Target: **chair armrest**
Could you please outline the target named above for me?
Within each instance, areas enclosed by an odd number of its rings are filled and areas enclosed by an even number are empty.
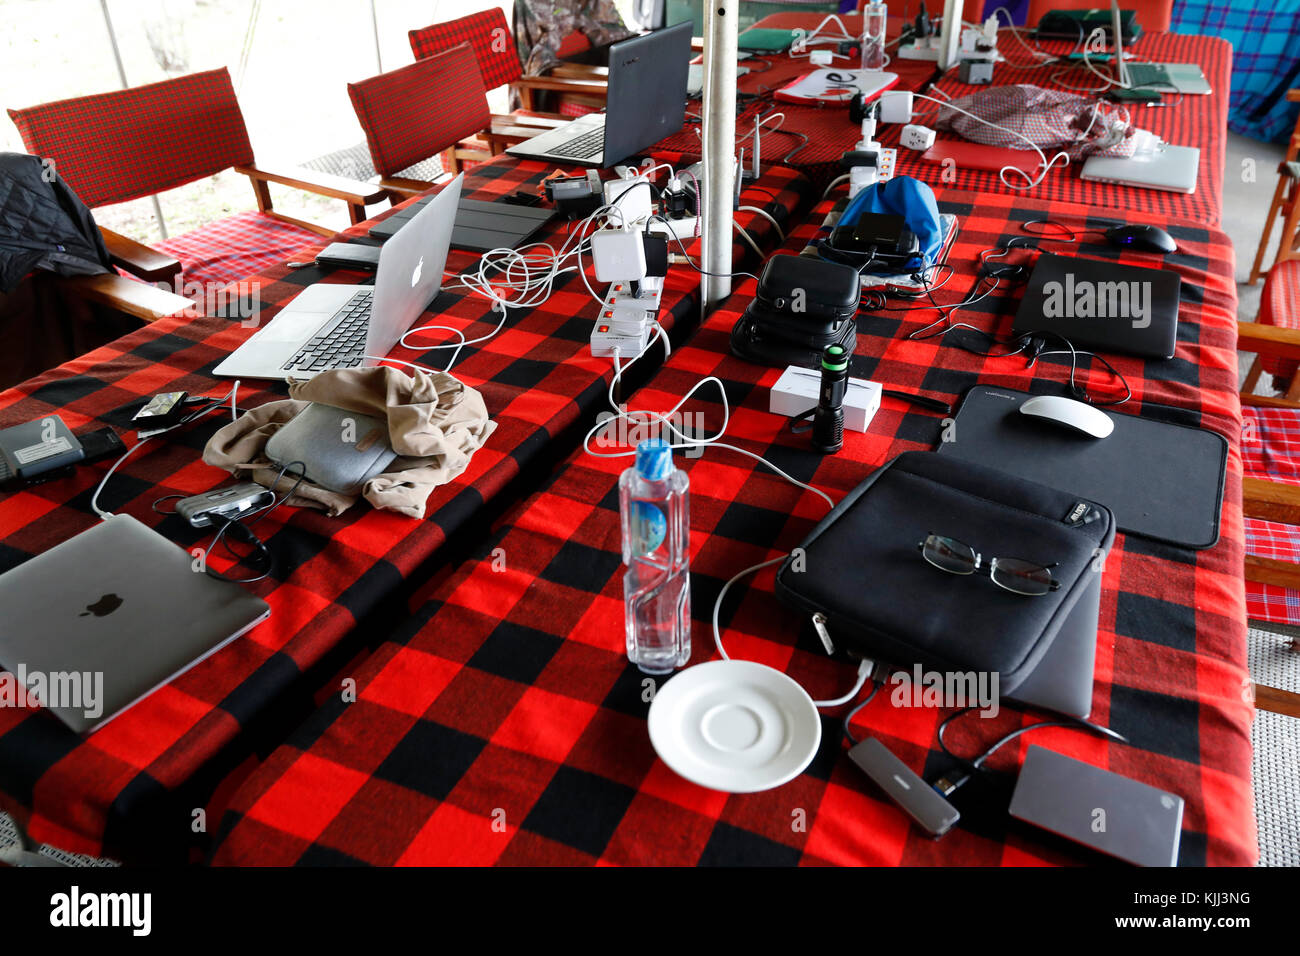
[[[382,177],[378,184],[387,196],[391,197],[395,195],[402,199],[421,195],[430,190],[436,183],[400,177]],[[439,181],[448,177],[445,172]]]
[[[297,188],[320,195],[343,200],[349,203],[363,206],[380,201],[386,197],[385,191],[376,185],[299,167],[278,168],[274,169],[254,164],[234,166],[235,171],[248,176],[256,182],[270,182]]]
[[[65,280],[74,294],[84,299],[105,305],[146,322],[196,309],[195,303],[174,293],[146,283],[129,279],[114,273],[100,275],[71,277]]]
[[[565,79],[598,80],[608,82],[608,67],[591,64],[569,63],[561,63],[547,71],[547,76]]]
[[[523,127],[532,127],[539,132],[565,125],[573,120],[573,117],[559,114],[532,114],[511,113],[507,114],[490,114],[490,129],[500,126]]]
[[[1283,689],[1274,688],[1264,685],[1254,684],[1254,695],[1257,709],[1285,715],[1300,719],[1300,695]]]
[[[514,81],[511,86],[520,89],[582,94],[604,97],[608,91],[608,84],[603,80],[585,80],[564,78],[546,75],[547,76],[524,76]]]
[[[149,282],[169,281],[181,272],[181,263],[176,259],[130,238],[101,227],[101,232],[113,264]]]
[[[1285,524],[1300,525],[1300,486],[1285,484],[1256,478],[1242,477],[1243,512],[1246,516]]]
[[[1259,353],[1285,358],[1300,359],[1300,329],[1292,329],[1251,322],[1238,322],[1238,350],[1250,353]]]

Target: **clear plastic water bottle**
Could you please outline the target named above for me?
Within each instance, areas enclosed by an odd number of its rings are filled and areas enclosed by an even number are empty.
[[[862,69],[872,71],[882,71],[885,65],[885,41],[887,10],[886,4],[877,0],[872,0],[863,13],[863,34],[861,42]]]
[[[628,569],[624,575],[626,641],[628,658],[647,674],[666,674],[686,664],[690,656],[689,537],[689,484],[687,475],[673,464],[670,445],[660,438],[641,441],[636,448],[635,466],[624,471],[619,481],[623,558]]]

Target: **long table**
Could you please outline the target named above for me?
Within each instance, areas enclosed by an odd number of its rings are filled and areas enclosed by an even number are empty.
[[[218,865],[423,864],[1068,864],[1096,859],[1012,823],[1005,813],[1009,784],[1028,744],[1038,744],[1179,794],[1186,800],[1179,864],[1251,864],[1256,857],[1245,636],[1234,281],[1229,241],[1213,227],[1154,213],[1146,218],[1174,234],[1181,250],[1162,261],[1184,279],[1177,353],[1170,363],[1114,357],[1134,392],[1120,413],[1140,414],[1156,404],[1178,408],[1183,421],[1224,435],[1230,445],[1220,541],[1208,551],[1190,551],[1120,534],[1103,570],[1092,719],[1125,735],[1126,745],[1074,729],[1038,729],[993,755],[991,773],[953,795],[966,821],[937,843],[922,835],[842,754],[839,708],[823,715],[822,747],[806,772],[775,790],[737,796],[701,788],[678,777],[656,758],[646,731],[647,679],[625,659],[617,479],[629,461],[574,453],[546,486],[506,514],[470,560],[441,576],[413,599],[410,619],[354,671],[356,700],[334,694],[233,793],[212,861]],[[866,434],[847,432],[842,452],[820,457],[767,410],[768,392],[780,373],[730,356],[729,332],[755,291],[747,281],[628,403],[634,409],[668,411],[705,375],[721,378],[732,408],[726,441],[766,458],[837,500],[895,454],[936,446],[943,417],[887,397]],[[734,452],[714,447],[699,457],[676,457],[691,479],[692,665],[716,658],[709,622],[720,586],[738,571],[790,551],[825,513],[825,503]],[[1070,368],[1057,359],[979,358],[939,340],[907,339],[937,315],[917,306],[862,315],[853,374],[953,402],[972,385],[984,383],[1062,395]],[[825,656],[810,627],[773,597],[773,568],[735,585],[719,617],[729,654],[787,671],[817,699],[840,695],[852,684],[854,664]],[[1028,219],[1052,219],[1077,232],[1099,225],[1112,211],[1026,197],[942,190],[939,205],[962,221],[950,259],[959,271],[935,296],[945,306],[967,298],[981,252],[1020,235]],[[884,693],[860,714],[854,730],[880,738],[914,770],[931,780],[950,767],[934,736],[948,709],[894,707]],[[968,757],[1038,716],[1007,705],[998,719],[955,723],[948,745]],[[1001,289],[956,317],[1006,335],[1019,291]],[[711,435],[723,420],[717,392],[706,387],[682,411],[703,413]],[[1151,265],[1151,258],[1085,240],[1078,255]],[[815,235],[830,203],[823,203],[784,247],[796,253]],[[1102,390],[1107,380],[1089,375],[1085,384]]]
[[[1195,193],[1185,194],[1080,180],[1080,163],[1051,170],[1040,185],[1026,191],[1007,186],[996,172],[922,161],[920,153],[899,147],[901,125],[880,125],[876,136],[884,147],[897,149],[896,174],[913,176],[934,185],[980,192],[1002,192],[1144,213],[1156,212],[1217,226],[1222,216],[1223,183],[1233,48],[1221,38],[1148,31],[1130,49],[1137,58],[1156,62],[1190,62],[1200,65],[1213,91],[1207,96],[1166,95],[1160,107],[1129,106],[1131,122],[1174,144],[1201,148],[1200,172]],[[778,112],[785,114],[777,133],[763,132],[763,160],[794,166],[823,185],[841,173],[839,158],[860,139],[860,127],[849,119],[846,105],[805,106],[773,101],[773,91],[813,68],[807,59],[784,54],[745,61],[765,64],[767,71],[742,75],[737,84],[740,102],[736,136],[750,136],[757,117]],[[1010,30],[999,33],[999,50],[1007,60],[996,64],[992,86],[1029,84],[1051,89],[1098,89],[1105,84],[1083,65],[1054,64],[1043,67]],[[962,84],[955,67],[940,77],[934,62],[902,59],[891,45],[892,60],[885,69],[901,76],[896,88],[945,99],[989,92],[993,87]],[[690,123],[684,131],[664,139],[657,148],[691,160],[700,156],[699,130]],[[768,16],[754,26],[811,30],[823,20],[823,14],[792,12]],[[1057,56],[1068,54],[1075,45],[1062,41],[1037,42],[1020,34],[1026,46]],[[939,105],[918,99],[914,105],[915,123],[931,126]],[[861,29],[859,15],[843,15],[852,33]],[[896,39],[902,21],[891,18],[889,36]],[[954,133],[941,131],[938,138],[960,140]],[[836,59],[838,66],[854,67],[853,63]]]
[[[610,360],[592,358],[587,343],[598,309],[579,277],[570,273],[541,307],[511,313],[498,335],[461,351],[452,371],[482,394],[497,429],[461,476],[432,492],[423,521],[358,505],[336,518],[305,509],[278,508],[257,529],[278,560],[272,577],[250,587],[272,607],[271,618],[88,737],[81,738],[42,711],[0,708],[0,804],[26,826],[31,838],[73,851],[142,860],[184,854],[192,836],[192,814],[233,761],[264,738],[274,741],[284,719],[310,711],[311,673],[345,651],[366,622],[386,620],[394,603],[459,536],[467,535],[564,454],[607,396],[613,373]],[[0,394],[0,425],[13,425],[57,412],[74,432],[110,423],[124,429],[133,409],[153,393],[176,390],[219,397],[231,386],[212,377],[212,368],[253,331],[236,321],[210,316],[176,316],[153,324]],[[205,440],[222,423],[216,415],[167,441],[147,446],[124,463],[103,491],[101,507],[130,514],[185,547],[205,544],[208,535],[150,507],[161,495],[201,493],[229,482],[229,475],[200,461]],[[75,476],[0,497],[0,569],[8,569],[93,525],[89,499],[108,465],[78,469]],[[536,187],[552,167],[502,156],[466,174],[464,196],[488,201]],[[771,169],[742,199],[788,226],[813,199],[811,184],[795,170]],[[260,291],[260,322],[266,322],[307,283],[370,281],[361,273],[277,266],[252,279]],[[684,266],[671,268],[658,318],[677,343],[699,322],[698,273]],[[470,339],[491,333],[499,319],[486,298],[445,290],[429,307],[438,324],[459,325]],[[286,395],[281,384],[244,382],[239,403],[246,409]],[[765,217],[741,210],[736,218],[761,245],[775,246],[778,234]],[[450,352],[397,348],[393,357],[442,368]],[[453,249],[447,264],[450,271],[469,269],[478,255]],[[657,348],[628,373],[629,384],[649,371],[663,353]],[[544,235],[559,246],[569,226],[556,221]],[[735,261],[748,263],[749,248],[737,240]],[[344,233],[360,238],[372,222]],[[315,250],[303,249],[297,258],[311,260]]]

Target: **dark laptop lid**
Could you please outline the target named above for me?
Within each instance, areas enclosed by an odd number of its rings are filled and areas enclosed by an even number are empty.
[[[1114,262],[1042,253],[1035,265],[1012,327],[1015,335],[1036,331],[1052,331],[1068,339],[1077,348],[1129,354],[1152,359],[1170,359],[1175,351],[1181,278],[1176,272],[1119,264]]]
[[[614,44],[610,47],[603,166],[609,168],[680,129],[684,123],[691,46],[692,24],[688,21]]]

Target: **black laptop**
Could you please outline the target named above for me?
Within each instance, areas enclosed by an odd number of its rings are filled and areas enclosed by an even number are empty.
[[[1036,331],[1053,332],[1069,340],[1076,348],[1133,355],[1153,359],[1172,359],[1176,345],[1181,279],[1174,271],[1125,265],[1107,261],[1042,253],[1035,265],[1014,321],[1013,332],[1017,336]],[[1049,340],[1048,348],[1059,348],[1059,343]]]
[[[588,114],[508,148],[506,152],[516,157],[538,159],[562,165],[579,165],[610,168],[682,128],[685,119],[692,27],[689,21],[615,43],[610,47],[606,112]]]

